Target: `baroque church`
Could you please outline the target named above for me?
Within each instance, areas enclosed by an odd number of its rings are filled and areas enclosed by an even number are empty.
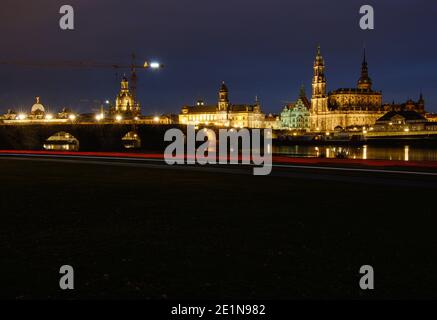
[[[424,101],[422,95],[417,103],[410,99],[406,104],[399,105],[393,104],[382,104],[382,91],[375,91],[372,87],[372,82],[369,73],[365,50],[361,70],[361,75],[358,81],[356,88],[341,88],[331,92],[327,93],[327,82],[325,72],[325,62],[321,52],[318,46],[313,68],[314,72],[312,82],[312,94],[310,111],[311,115],[311,131],[330,131],[344,129],[355,126],[372,126],[380,118],[389,111],[400,109],[404,109],[421,113],[425,113]]]
[[[126,77],[122,77],[121,86],[120,91],[116,98],[115,102],[115,106],[110,108],[110,114],[117,114],[122,115],[127,118],[140,115],[141,111],[140,104],[137,102],[133,92],[132,91],[129,86],[129,83]]]

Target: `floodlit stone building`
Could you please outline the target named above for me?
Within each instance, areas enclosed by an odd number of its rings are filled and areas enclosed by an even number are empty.
[[[110,108],[110,114],[123,116],[125,118],[133,117],[137,116],[141,113],[141,109],[140,105],[136,100],[132,92],[129,87],[129,83],[126,77],[123,77],[119,94],[117,96],[115,102],[115,106]]]
[[[400,132],[419,131],[426,130],[428,122],[424,116],[417,112],[408,110],[402,111],[391,111],[387,113],[376,121],[374,128],[375,131],[391,131]]]
[[[361,69],[361,74],[356,88],[341,88],[328,93],[327,90],[327,82],[325,72],[325,62],[321,52],[320,47],[318,47],[313,69],[311,109],[311,130],[316,131],[332,131],[335,129],[345,129],[349,127],[364,126],[371,126],[386,113],[393,110],[399,110],[414,111],[423,114],[425,109],[424,102],[422,95],[417,103],[411,100],[402,105],[386,104],[382,104],[382,95],[381,91],[375,91],[372,87],[372,81],[369,75],[368,65],[365,52],[364,53]]]
[[[179,123],[187,125],[212,125],[225,127],[246,128],[263,128],[265,116],[261,110],[261,106],[259,101],[257,98],[254,104],[231,104],[229,98],[229,90],[223,81],[221,88],[220,86],[218,103],[213,105],[206,105],[203,101],[199,101],[193,106],[185,106],[183,107],[179,116]]]
[[[310,130],[311,122],[310,103],[306,96],[305,91],[303,85],[300,92],[299,99],[294,103],[289,104],[285,106],[280,116],[281,122],[281,128],[284,129],[294,130],[301,131],[306,131]]]
[[[272,114],[268,114],[270,115],[266,115],[264,121],[264,128],[269,129],[278,130],[282,128],[280,117],[280,115]]]
[[[36,101],[34,105],[31,107],[31,111],[28,117],[33,120],[40,120],[45,118],[46,111],[44,106],[40,103],[40,97],[36,97]]]
[[[402,111],[413,111],[418,113],[422,115],[426,115],[425,106],[425,101],[421,92],[418,101],[415,101],[410,98],[404,103],[398,104],[393,101],[391,104],[384,104],[384,110],[395,111],[401,112]]]
[[[25,111],[17,113],[16,111],[9,109],[0,119],[3,123],[8,124],[20,123],[21,124],[33,124],[62,122],[71,121],[71,114],[67,115],[63,114],[62,112],[56,115],[49,112],[45,106],[41,102],[40,97],[36,97],[35,102],[30,109],[30,112],[25,112]],[[58,116],[62,114],[62,117]]]

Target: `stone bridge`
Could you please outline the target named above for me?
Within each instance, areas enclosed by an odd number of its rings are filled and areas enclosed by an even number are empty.
[[[141,149],[160,151],[165,149],[164,137],[165,131],[171,128],[178,127],[185,131],[183,128],[176,125],[161,125],[115,124],[32,124],[0,125],[0,149],[7,150],[42,150],[44,144],[48,138],[59,132],[65,132],[75,137],[79,142],[81,151],[120,151],[124,149],[122,138],[129,132],[135,131],[141,140]]]

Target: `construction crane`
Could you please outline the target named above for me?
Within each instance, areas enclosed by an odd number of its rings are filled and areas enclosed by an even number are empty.
[[[0,61],[0,65],[8,65],[26,67],[58,68],[91,68],[114,69],[126,69],[130,70],[131,74],[130,81],[131,79],[131,90],[133,97],[134,101],[137,102],[137,85],[138,81],[137,70],[152,69],[160,69],[165,66],[157,62],[151,62],[147,61],[142,65],[138,65],[136,61],[136,57],[135,53],[132,53],[132,60],[130,65],[105,63],[100,63],[88,61],[72,61],[50,62],[41,62],[19,61]]]

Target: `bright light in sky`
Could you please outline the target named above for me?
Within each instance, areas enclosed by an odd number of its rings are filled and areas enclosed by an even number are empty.
[[[160,63],[156,62],[151,62],[150,65],[151,68],[154,69],[159,69],[161,67]]]

